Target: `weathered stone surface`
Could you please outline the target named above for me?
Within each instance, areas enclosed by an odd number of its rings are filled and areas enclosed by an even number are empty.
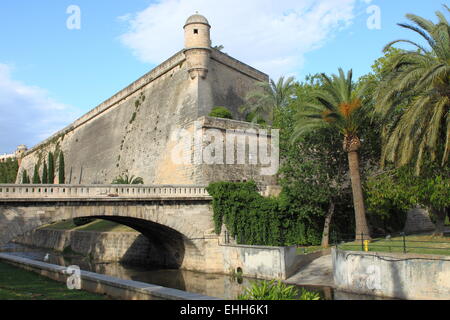
[[[56,207],[43,205],[31,206],[20,206],[0,207],[0,244],[4,244],[22,235],[32,231],[40,227],[54,222],[71,219],[78,217],[96,217],[117,222],[131,227],[145,235],[154,246],[159,255],[153,260],[167,267],[184,268],[190,270],[198,270],[203,268],[205,264],[205,255],[202,245],[204,234],[213,228],[212,217],[209,202],[198,201],[193,204],[187,203],[182,209],[178,203],[168,202],[161,206],[161,200],[152,203],[131,205],[95,203],[80,205],[60,205]],[[85,243],[80,245],[79,251],[93,244],[95,239],[84,239]],[[98,250],[107,250],[110,245],[106,242],[100,242]]]
[[[334,282],[337,288],[346,291],[357,293],[405,299],[428,299],[435,300],[439,299],[446,300],[450,299],[450,257],[445,256],[412,254],[356,252],[337,250],[333,247],[332,252]]]
[[[231,245],[225,245],[221,243],[222,238],[214,234],[211,208],[208,200],[191,201],[187,200],[169,201],[158,200],[144,204],[137,203],[124,205],[119,202],[107,203],[103,202],[67,203],[60,201],[57,206],[46,206],[42,203],[17,204],[8,206],[0,206],[0,245],[5,244],[40,227],[54,222],[81,217],[93,217],[112,221],[126,225],[143,234],[148,240],[149,246],[132,248],[134,244],[119,236],[111,236],[94,233],[69,233],[64,236],[56,235],[42,238],[28,235],[28,242],[38,246],[51,247],[60,250],[70,245],[74,251],[114,260],[129,254],[133,256],[137,250],[149,248],[150,254],[143,257],[150,259],[152,263],[166,267],[212,273],[227,274],[232,273],[241,268],[245,276],[267,279],[285,279],[293,273],[298,263],[295,247],[274,247]]]
[[[427,210],[420,208],[415,208],[408,211],[407,215],[407,219],[405,224],[404,231],[406,233],[417,233],[435,230],[435,226],[432,222],[430,218],[429,213]]]
[[[93,262],[98,263],[120,262],[124,263],[160,266],[162,262],[170,258],[163,256],[167,253],[156,243],[151,243],[148,238],[137,232],[98,232],[74,231],[43,229],[38,229],[14,239],[14,242],[19,244],[54,250],[61,252],[68,248],[73,252],[89,257]]]
[[[175,55],[67,127],[28,151],[22,161],[16,183],[20,183],[22,171],[33,172],[36,164],[40,166],[41,174],[48,153],[63,151],[65,158],[65,175],[67,184],[106,184],[125,172],[143,178],[146,184],[186,184],[207,183],[217,176],[224,180],[247,179],[254,179],[263,184],[268,183],[257,174],[259,166],[253,165],[217,167],[213,166],[177,165],[171,160],[172,149],[176,141],[171,141],[172,134],[187,124],[208,115],[214,106],[226,106],[237,120],[243,120],[245,116],[239,110],[247,93],[255,88],[258,81],[268,81],[267,75],[217,50],[210,48],[209,29],[207,25],[188,24],[185,29],[186,48]],[[234,122],[230,125],[237,127],[247,127],[245,123]],[[217,170],[221,173],[218,175],[212,174]]]

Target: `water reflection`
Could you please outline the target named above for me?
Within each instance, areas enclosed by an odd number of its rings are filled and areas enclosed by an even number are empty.
[[[85,257],[73,255],[63,255],[59,252],[45,251],[39,248],[33,248],[21,245],[11,243],[0,248],[0,252],[8,252],[19,256],[62,266],[78,265],[83,270],[111,276],[122,279],[138,281],[205,295],[228,300],[233,300],[243,293],[247,287],[251,286],[251,282],[258,281],[250,278],[237,278],[225,275],[210,274],[181,270],[173,270],[163,269],[151,270],[142,266],[134,266],[117,263],[95,264],[91,262]],[[320,293],[323,298],[327,300],[372,300],[376,299],[375,297],[344,293],[336,291],[329,287],[321,287],[305,286],[306,289],[315,291]]]

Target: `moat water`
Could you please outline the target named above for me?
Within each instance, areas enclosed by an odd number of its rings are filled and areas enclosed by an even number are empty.
[[[77,265],[83,270],[106,275],[122,279],[137,281],[209,296],[229,300],[234,300],[256,281],[258,280],[250,278],[238,278],[225,275],[209,274],[182,270],[160,269],[153,269],[142,266],[135,266],[118,263],[92,263],[86,257],[71,255],[64,255],[60,253],[38,248],[34,248],[12,243],[10,243],[0,248],[0,252],[6,252],[29,259],[41,261],[62,266]],[[330,287],[308,286],[302,288],[320,293],[322,298],[328,300],[378,300],[379,298],[370,296],[351,294],[334,290]]]

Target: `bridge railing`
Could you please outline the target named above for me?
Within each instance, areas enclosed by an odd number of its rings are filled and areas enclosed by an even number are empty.
[[[172,198],[210,198],[205,186],[189,186],[181,185],[161,186],[141,185],[137,186],[131,185],[8,185],[4,184],[0,186],[0,199],[16,199],[39,198],[133,198],[159,198],[163,199]]]

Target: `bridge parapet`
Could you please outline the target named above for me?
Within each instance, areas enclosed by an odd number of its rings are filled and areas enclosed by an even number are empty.
[[[70,199],[180,199],[193,198],[212,199],[207,191],[205,186],[169,185],[165,186],[159,185],[155,186],[149,185],[57,185],[34,185],[0,184],[0,200],[29,199],[59,199],[63,200]]]

